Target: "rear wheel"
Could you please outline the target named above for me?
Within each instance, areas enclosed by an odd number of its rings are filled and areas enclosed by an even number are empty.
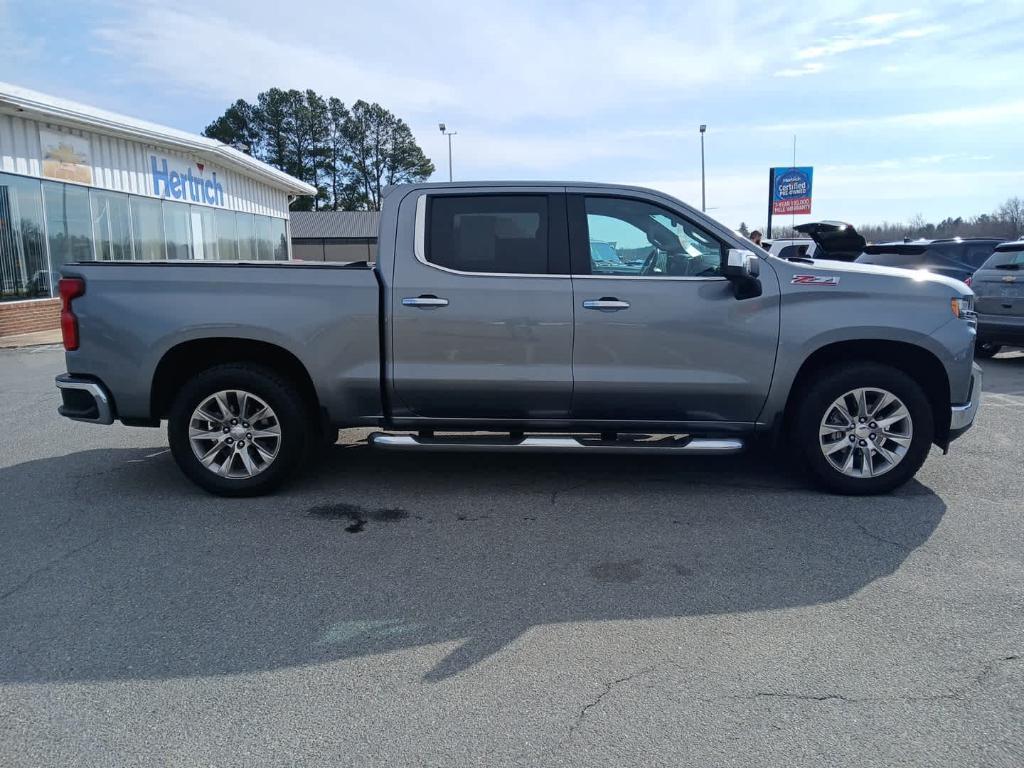
[[[252,496],[270,492],[295,473],[306,453],[310,425],[299,390],[290,382],[264,366],[246,364],[226,364],[213,367],[199,374],[185,385],[174,400],[168,420],[168,437],[173,456],[181,469],[193,482],[211,493],[227,496]]]
[[[983,341],[978,341],[975,346],[975,351],[974,356],[978,359],[987,359],[992,357],[1001,350],[1001,345]]]
[[[820,484],[837,493],[861,495],[887,492],[905,483],[917,472],[927,456],[934,435],[934,422],[930,404],[921,386],[900,370],[876,363],[860,363],[827,369],[797,395],[795,441],[805,464]]]

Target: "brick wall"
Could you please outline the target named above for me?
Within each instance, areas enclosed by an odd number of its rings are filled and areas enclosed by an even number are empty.
[[[46,299],[33,301],[0,302],[0,336],[4,336],[38,331],[58,329],[59,325],[60,299]]]

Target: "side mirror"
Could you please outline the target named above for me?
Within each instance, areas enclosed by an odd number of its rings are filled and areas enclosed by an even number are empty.
[[[745,249],[729,249],[723,256],[721,262],[721,274],[731,282],[737,299],[745,299],[760,296],[763,291],[759,280],[760,260],[753,252]]]

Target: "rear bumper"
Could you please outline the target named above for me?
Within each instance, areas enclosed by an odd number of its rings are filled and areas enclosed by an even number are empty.
[[[1024,343],[1024,316],[979,314],[978,319],[977,332],[979,340],[984,341],[1010,344],[1015,343]]]
[[[982,388],[982,368],[976,363],[972,363],[971,383],[967,402],[963,404],[951,405],[951,412],[949,440],[956,439],[969,429],[973,424],[980,404]]]
[[[108,425],[113,423],[115,415],[112,398],[104,386],[97,381],[73,376],[69,374],[62,374],[56,377],[55,383],[61,394],[62,402],[58,409],[59,414],[67,418],[78,421]]]

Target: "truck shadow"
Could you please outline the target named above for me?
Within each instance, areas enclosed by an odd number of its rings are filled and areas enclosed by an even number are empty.
[[[259,672],[418,647],[424,648],[423,680],[433,683],[464,672],[524,638],[532,627],[588,622],[658,619],[800,608],[841,600],[892,573],[931,536],[946,510],[941,498],[915,481],[892,496],[865,499],[828,496],[807,489],[764,455],[709,459],[557,456],[411,455],[380,456],[361,446],[337,446],[308,477],[273,498],[231,501],[206,496],[185,482],[160,448],[94,450],[0,468],[0,485],[7,499],[0,546],[0,648],[0,681],[15,682],[166,678]]]

